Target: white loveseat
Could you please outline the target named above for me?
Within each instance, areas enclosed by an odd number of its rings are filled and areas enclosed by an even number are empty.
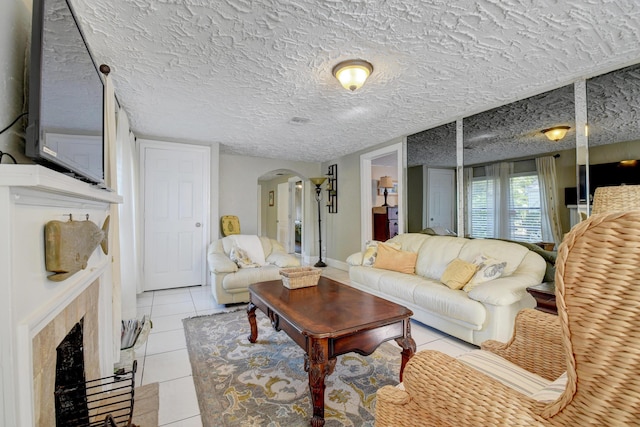
[[[511,337],[516,315],[521,309],[535,307],[535,300],[526,291],[526,287],[541,283],[547,265],[541,256],[518,244],[492,239],[470,239],[447,236],[435,236],[417,233],[408,233],[396,236],[388,241],[400,244],[401,250],[417,253],[415,275],[362,265],[364,252],[352,254],[347,260],[351,285],[359,289],[403,305],[411,309],[416,320],[463,340],[477,345],[489,339],[505,342]],[[507,263],[501,277],[476,285],[471,291],[454,290],[443,284],[440,280],[449,263],[457,258],[471,263],[480,255]]]
[[[245,302],[249,301],[248,286],[253,283],[280,279],[279,268],[299,266],[300,262],[297,257],[288,254],[280,243],[271,238],[246,235],[231,235],[213,242],[209,247],[207,256],[211,279],[212,294],[218,304],[227,304]],[[233,248],[239,245],[250,254],[253,262],[259,264],[258,266],[241,268],[238,263],[234,262],[230,257]]]

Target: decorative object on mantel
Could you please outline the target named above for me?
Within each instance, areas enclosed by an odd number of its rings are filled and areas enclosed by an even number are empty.
[[[321,185],[328,179],[325,177],[317,177],[313,178],[310,178],[311,182],[315,185],[315,199],[317,203],[318,209],[318,228],[319,232],[318,236],[319,242],[319,259],[314,266],[317,267],[326,267],[326,264],[322,260],[322,249],[321,226],[321,210],[320,206],[322,198],[322,192]]]
[[[328,171],[327,175],[328,179],[328,182],[326,190],[328,195],[327,198],[327,205],[329,213],[338,213],[338,201],[337,197],[338,187],[338,179],[337,164],[333,164],[328,167]]]
[[[394,184],[392,178],[389,176],[382,176],[379,182],[378,187],[384,189],[384,202],[383,207],[389,206],[387,202],[388,190],[386,189],[390,188],[394,188]]]
[[[66,222],[54,220],[48,222],[45,226],[45,262],[46,270],[55,273],[46,277],[53,281],[61,281],[66,279],[87,266],[88,259],[99,244],[104,254],[108,254],[108,234],[110,217],[107,216],[101,229],[93,222],[89,220],[88,214],[85,221],[74,221],[72,215],[69,214],[70,219]]]

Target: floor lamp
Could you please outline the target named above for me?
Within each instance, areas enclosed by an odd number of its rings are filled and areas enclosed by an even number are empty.
[[[317,201],[318,211],[319,248],[319,258],[318,262],[313,266],[317,267],[326,267],[326,263],[322,262],[322,249],[321,226],[321,208],[322,192],[321,185],[328,179],[325,177],[319,177],[315,178],[310,178],[311,182],[315,185],[315,200]]]

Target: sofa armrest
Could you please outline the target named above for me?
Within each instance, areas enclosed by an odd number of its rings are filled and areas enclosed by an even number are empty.
[[[552,381],[561,375],[567,369],[565,361],[566,357],[562,343],[561,327],[558,316],[531,309],[525,309],[520,311],[516,317],[513,335],[509,342],[505,343],[492,340],[485,341],[481,345],[481,349],[492,352],[530,372],[534,373]]]
[[[274,251],[266,258],[266,262],[277,266],[282,268],[285,267],[292,267],[299,266],[300,262],[298,258],[283,251]]]
[[[534,283],[526,277],[520,277],[516,274],[511,276],[503,277],[482,283],[474,287],[468,294],[469,298],[482,303],[500,306],[505,306],[510,305],[519,301],[526,296],[526,287],[540,283],[539,281]]]
[[[223,253],[209,252],[207,257],[208,261],[209,267],[210,272],[215,273],[233,273],[239,270],[237,264],[225,255]]]
[[[358,266],[362,265],[364,253],[362,252],[358,252],[349,256],[346,260],[347,264],[351,266]]]

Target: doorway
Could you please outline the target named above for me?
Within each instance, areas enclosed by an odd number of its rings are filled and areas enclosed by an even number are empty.
[[[404,225],[406,216],[404,201],[405,199],[405,160],[403,154],[403,147],[406,143],[406,139],[405,141],[387,146],[360,156],[361,186],[361,243],[364,249],[364,243],[373,238],[373,208],[378,202],[378,197],[383,201],[383,196],[379,195],[378,183],[379,179],[376,175],[374,168],[377,159],[386,159],[393,158],[393,162],[385,161],[387,167],[395,169],[397,179],[394,188],[398,211],[398,232],[403,233],[405,229]]]
[[[144,247],[143,265],[143,289],[146,291],[206,284],[205,260],[208,230],[209,182],[210,147],[185,144],[150,141],[140,141],[141,159]]]
[[[288,253],[303,255],[304,241],[304,214],[303,210],[304,192],[303,179],[293,171],[287,170],[276,170],[259,177],[259,212],[262,235],[275,239],[283,246]]]

